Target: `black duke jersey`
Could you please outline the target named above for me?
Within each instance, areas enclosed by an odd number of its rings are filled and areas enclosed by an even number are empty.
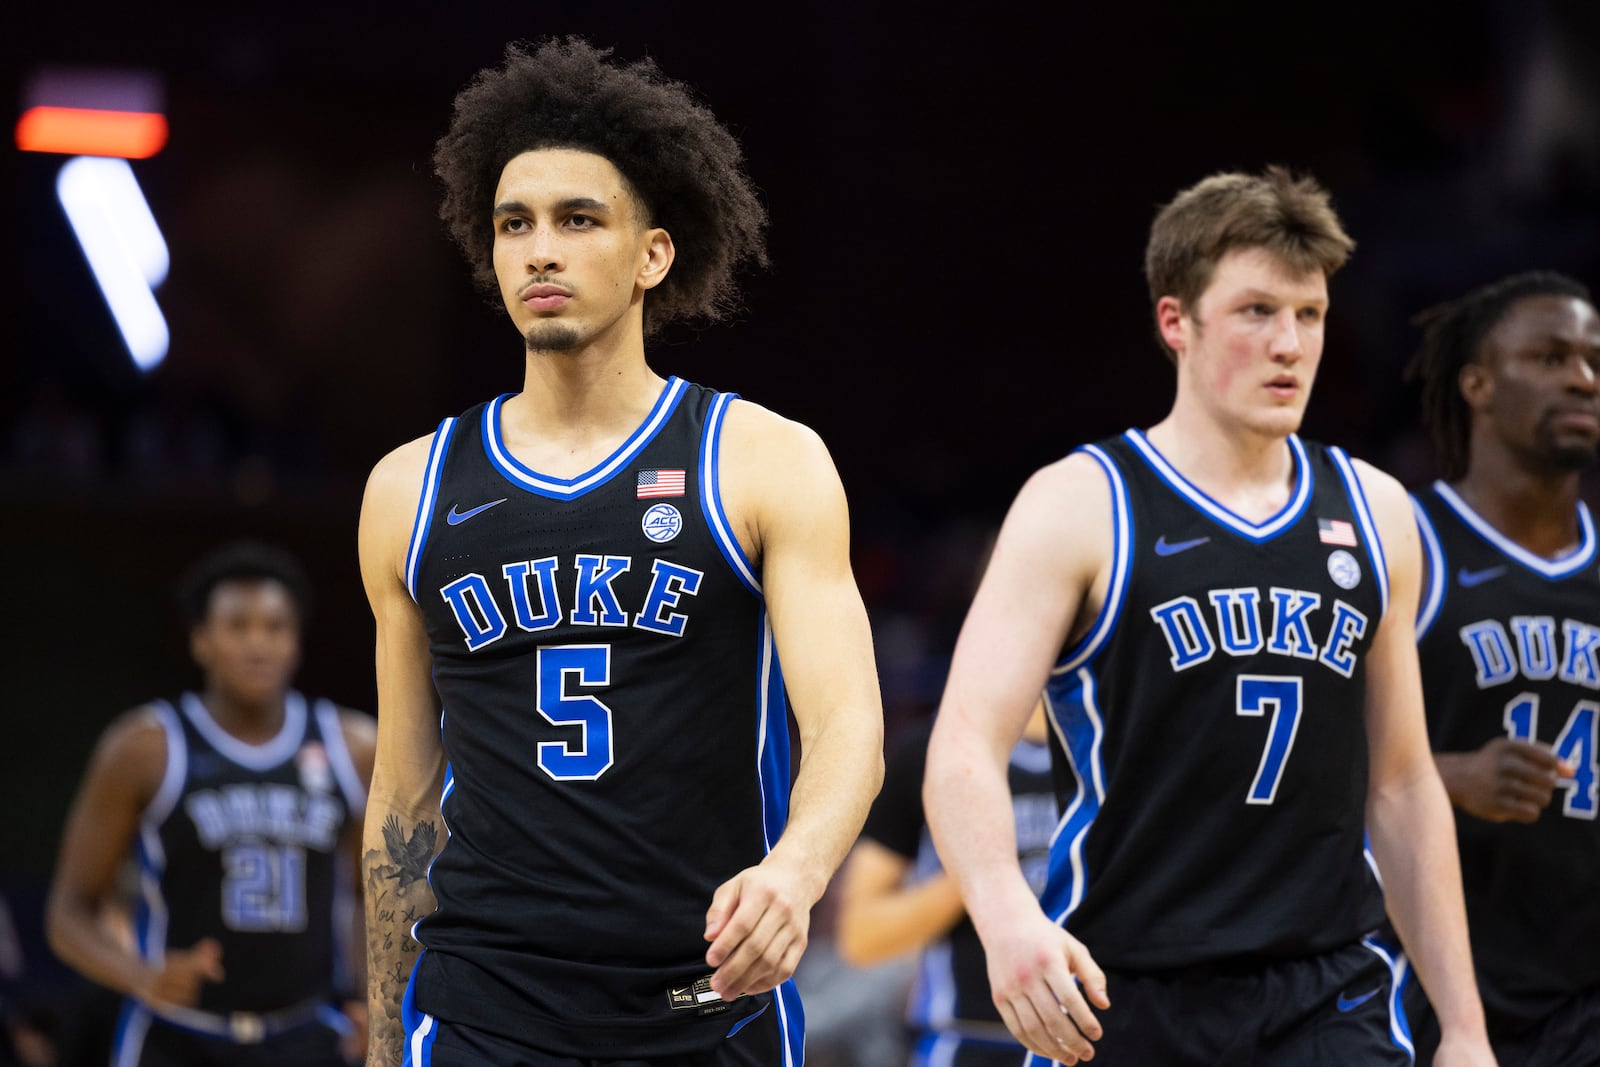
[[[435,435],[407,565],[407,583],[425,618],[448,766],[441,810],[449,836],[429,875],[439,908],[415,927],[424,950],[411,981],[417,1011],[566,1055],[643,1055],[706,1048],[758,1012],[776,1012],[799,1052],[800,1009],[792,985],[726,1006],[706,989],[704,917],[719,884],[765,857],[785,825],[790,774],[789,721],[784,686],[757,573],[732,533],[718,488],[720,429],[732,397],[672,378],[642,425],[607,459],[574,479],[545,476],[516,460],[501,437],[502,397],[444,422]]]
[[[1544,742],[1574,767],[1574,775],[1561,781],[1550,804],[1534,824],[1488,823],[1458,809],[1455,814],[1469,924],[1481,993],[1492,1022],[1507,1030],[1543,1017],[1578,991],[1600,987],[1600,841],[1597,721],[1600,717],[1600,574],[1594,523],[1580,501],[1581,545],[1560,559],[1541,559],[1503,536],[1440,481],[1414,498],[1428,574],[1417,624],[1431,743],[1436,752],[1469,752],[1500,736]]]
[[[337,707],[324,700],[310,702],[293,691],[287,696],[284,723],[277,737],[260,745],[242,742],[217,725],[198,696],[186,693],[177,703],[152,705],[167,737],[166,769],[158,793],[143,815],[137,846],[141,875],[135,926],[136,945],[145,959],[158,962],[167,946],[187,948],[204,937],[220,942],[225,980],[202,983],[197,1012],[164,1008],[159,1015],[187,1028],[229,1036],[217,1019],[232,1013],[270,1013],[311,1001],[330,1001],[348,963],[335,947],[346,945],[351,931],[335,929],[337,916],[350,917],[348,850],[339,847],[349,822],[361,819],[366,791],[345,747]]]
[[[1367,771],[1363,659],[1388,603],[1387,571],[1374,523],[1351,462],[1341,451],[1289,437],[1296,478],[1287,505],[1262,523],[1247,522],[1193,486],[1136,429],[1082,449],[1102,467],[1111,489],[1115,538],[1106,602],[1085,637],[1065,652],[1046,691],[1057,734],[1057,786],[1063,812],[1042,904],[1108,968],[1146,971],[1242,957],[1298,958],[1352,943],[1383,921],[1382,896],[1363,845]]]

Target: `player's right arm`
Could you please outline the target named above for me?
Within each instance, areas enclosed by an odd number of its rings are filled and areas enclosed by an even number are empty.
[[[912,885],[905,884],[912,860],[864,835],[855,845],[841,873],[840,905],[835,936],[840,957],[855,967],[868,966],[921,949],[947,934],[965,913],[958,886],[951,876],[942,871]]]
[[[362,578],[376,624],[377,739],[364,828],[363,859],[367,945],[369,1067],[396,1067],[402,1062],[404,1035],[400,1003],[421,947],[411,936],[411,925],[431,912],[436,904],[425,873],[445,838],[439,807],[444,768],[436,694],[432,682],[429,652],[421,612],[404,582],[406,558],[432,438],[423,438],[396,449],[377,464],[368,480],[360,518],[359,549]]]
[[[1548,744],[1498,736],[1476,751],[1435,753],[1435,763],[1453,805],[1463,811],[1490,822],[1534,823],[1550,803],[1560,779],[1574,775],[1575,769],[1561,761]]]
[[[144,812],[158,792],[166,768],[167,744],[164,727],[149,709],[139,709],[123,715],[105,731],[97,745],[67,819],[46,906],[46,934],[51,948],[65,963],[97,983],[156,1007],[167,1005],[189,1007],[197,1003],[203,982],[222,980],[221,949],[215,940],[204,939],[193,946],[166,949],[161,965],[152,965],[136,953],[113,919],[123,914],[117,883]]]
[[[987,568],[961,630],[930,743],[923,800],[936,847],[946,869],[957,877],[966,906],[985,948],[992,996],[1010,1031],[1033,1053],[1068,1064],[1091,1058],[1101,1029],[1085,999],[1107,1009],[1104,976],[1083,945],[1044,915],[1019,866],[1007,770],[1010,754],[1021,735],[1057,658],[1103,600],[1112,547],[1111,495],[1104,473],[1091,456],[1077,453],[1036,473],[1021,489],[1001,528]]]

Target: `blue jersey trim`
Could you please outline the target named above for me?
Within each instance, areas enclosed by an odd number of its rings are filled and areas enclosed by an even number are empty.
[[[1104,803],[1106,790],[1101,755],[1105,726],[1097,695],[1097,679],[1087,667],[1052,679],[1044,694],[1050,721],[1077,783],[1075,794],[1063,812],[1051,842],[1046,886],[1041,896],[1041,906],[1051,919],[1061,925],[1079,905],[1086,891],[1089,875],[1083,855],[1085,840]]]
[[[1430,518],[1417,498],[1412,495],[1411,502],[1423,545],[1425,562],[1427,571],[1415,626],[1415,637],[1419,642],[1427,635],[1441,610],[1447,589],[1447,565],[1437,533]]]
[[[1087,445],[1078,450],[1096,460],[1104,470],[1111,490],[1113,536],[1111,570],[1105,601],[1089,631],[1063,658],[1053,670],[1056,675],[1076,669],[1093,657],[1108,641],[1119,619],[1131,573],[1134,530],[1132,511],[1125,482],[1113,459],[1098,446]]]
[[[1361,528],[1371,562],[1375,570],[1375,576],[1379,585],[1381,612],[1386,614],[1389,602],[1389,583],[1385,556],[1375,520],[1356,472],[1348,456],[1340,448],[1330,447],[1327,452],[1336,465]]]
[[[403,1052],[402,1067],[427,1067],[432,1063],[431,1052],[438,1035],[439,1023],[436,1018],[419,1010],[415,1001],[416,977],[425,949],[414,965],[403,996],[402,1005],[402,1019],[405,1044]]]
[[[541,474],[517,460],[503,443],[500,427],[500,412],[505,401],[515,394],[502,394],[486,405],[483,412],[481,432],[484,449],[491,465],[517,487],[540,496],[561,500],[573,500],[608,482],[633,458],[649,444],[665,425],[687,390],[687,383],[675,376],[669,379],[646,418],[612,454],[590,470],[570,479]]]
[[[1506,537],[1481,516],[1447,484],[1437,480],[1432,486],[1445,504],[1468,526],[1490,545],[1513,561],[1548,580],[1565,578],[1589,565],[1596,556],[1596,532],[1590,512],[1582,500],[1576,502],[1581,535],[1580,544],[1570,552],[1554,559],[1544,559]]]
[[[763,808],[763,822],[766,851],[771,852],[787,823],[790,786],[790,750],[786,693],[769,616],[763,611],[760,622],[761,630],[758,669],[758,779]]]
[[[1280,534],[1297,520],[1309,502],[1314,488],[1314,477],[1303,446],[1297,435],[1291,434],[1286,438],[1296,469],[1296,488],[1282,509],[1262,523],[1251,523],[1216,501],[1190,482],[1136,429],[1129,429],[1124,435],[1162,480],[1179,495],[1212,520],[1246,539],[1256,543],[1263,543]]]
[[[130,997],[124,1000],[112,1039],[112,1053],[110,1061],[112,1067],[138,1067],[142,1056],[142,1051],[153,1016],[149,1009]]]
[[[452,417],[443,420],[434,435],[431,445],[405,565],[405,584],[413,599],[417,601],[416,574],[425,546],[441,478],[442,467],[456,419]]]
[[[759,577],[733,533],[724,508],[720,492],[720,455],[722,422],[731,401],[737,398],[737,394],[726,393],[715,396],[702,431],[699,480],[702,510],[706,518],[713,540],[733,571],[750,591],[759,596],[762,592]]]
[[[804,1060],[805,1034],[805,1016],[796,981],[791,977],[774,990],[774,1002],[778,1012],[783,1054],[782,1067],[801,1067]]]
[[[1388,996],[1390,1017],[1389,1032],[1394,1045],[1404,1051],[1415,1061],[1415,1049],[1408,1018],[1404,1008],[1402,996],[1410,968],[1408,960],[1399,948],[1387,946],[1375,936],[1370,935],[1362,939],[1362,945],[1382,959],[1390,971],[1391,981]]]
[[[137,953],[148,962],[159,965],[163,961],[169,915],[162,884],[166,859],[159,829],[175,807],[187,777],[188,754],[178,713],[169,703],[158,701],[151,704],[152,712],[163,728],[167,749],[166,767],[155,797],[142,813],[135,847],[139,885],[133,915],[133,932]]]
[[[294,689],[285,694],[283,724],[275,737],[258,744],[246,742],[227,732],[213,719],[201,698],[195,693],[187,692],[182,695],[181,708],[184,714],[211,746],[224,758],[244,768],[259,772],[271,770],[290,760],[302,745],[307,735],[308,710],[305,698]]]

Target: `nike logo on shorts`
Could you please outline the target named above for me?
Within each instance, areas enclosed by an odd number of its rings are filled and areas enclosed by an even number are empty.
[[[1365,993],[1349,998],[1341,993],[1338,998],[1336,1004],[1337,1010],[1342,1013],[1350,1012],[1374,997],[1384,988],[1380,985]]]

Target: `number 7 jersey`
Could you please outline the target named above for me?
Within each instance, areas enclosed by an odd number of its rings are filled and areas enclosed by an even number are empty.
[[[768,1007],[800,1026],[792,987],[725,1005],[694,984],[708,975],[704,919],[718,885],[763,858],[785,826],[790,776],[788,708],[757,572],[734,538],[717,487],[720,429],[732,397],[672,378],[644,421],[610,457],[574,479],[546,476],[517,461],[501,438],[503,396],[444,422],[435,435],[407,564],[407,583],[423,613],[442,714],[442,742],[448,765],[441,808],[448,838],[429,875],[439,908],[415,928],[424,948],[412,982],[422,1012],[568,1055],[640,1055],[692,1050],[718,1042],[743,1016]]]
[[[1114,545],[1105,604],[1083,638],[1054,667],[1046,693],[1057,744],[1057,790],[1064,817],[1054,839],[1042,906],[1108,968],[1146,971],[1249,958],[1301,958],[1352,943],[1384,919],[1378,883],[1363,851],[1367,766],[1364,658],[1387,606],[1387,575],[1381,545],[1350,459],[1338,450],[1287,438],[1295,469],[1290,498],[1278,513],[1260,522],[1245,521],[1191,484],[1136,429],[1081,450],[1101,466],[1111,490]]]

